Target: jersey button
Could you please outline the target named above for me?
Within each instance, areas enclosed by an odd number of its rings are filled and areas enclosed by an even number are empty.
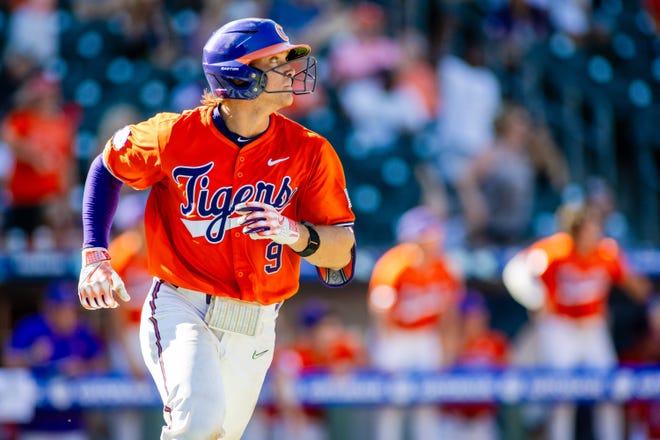
[[[238,172],[237,175],[239,178],[242,177],[243,177],[243,173],[242,172]]]
[[[239,156],[239,161],[241,162],[245,162],[245,158],[241,156],[240,158]]]
[[[243,277],[244,273],[243,275],[243,272],[237,272],[237,276],[239,277]]]
[[[238,238],[241,236],[241,233],[239,232],[235,232],[234,235],[237,239]]]

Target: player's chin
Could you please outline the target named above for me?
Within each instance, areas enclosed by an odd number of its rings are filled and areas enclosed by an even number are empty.
[[[289,92],[280,93],[281,103],[283,107],[287,107],[292,105],[294,101],[294,96],[293,91]]]

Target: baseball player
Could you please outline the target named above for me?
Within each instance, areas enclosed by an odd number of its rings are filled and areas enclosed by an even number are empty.
[[[606,368],[617,366],[617,356],[609,332],[607,321],[607,300],[613,284],[617,284],[635,300],[644,301],[651,291],[648,280],[632,272],[627,263],[624,253],[613,239],[603,236],[603,220],[601,211],[593,206],[587,205],[578,207],[566,206],[559,213],[566,230],[540,240],[515,255],[504,267],[503,280],[511,295],[528,308],[535,310],[539,358],[542,365],[557,368],[575,368],[579,367]],[[595,415],[595,433],[598,440],[623,439],[623,421],[620,409],[612,403],[597,404]],[[568,403],[556,404],[550,415],[549,440],[571,440],[574,436],[575,405]]]
[[[84,237],[78,299],[85,309],[113,308],[129,298],[122,281],[113,269],[106,246],[120,188],[125,183],[136,189],[150,189],[144,216],[149,272],[155,277],[142,311],[140,336],[143,357],[162,397],[165,422],[160,439],[208,439],[239,440],[251,416],[272,358],[275,339],[275,321],[282,302],[297,292],[301,257],[317,267],[322,280],[330,286],[342,286],[352,278],[354,249],[353,215],[347,193],[343,169],[335,151],[326,139],[276,112],[293,103],[293,95],[313,92],[316,81],[316,63],[307,45],[292,45],[280,25],[268,19],[250,18],[229,22],[214,32],[203,48],[203,67],[209,86],[199,107],[178,114],[160,113],[148,120],[119,129],[91,165],[85,185],[83,216]]]
[[[461,318],[461,334],[459,347],[453,367],[460,371],[487,371],[504,368],[508,365],[509,342],[507,336],[490,326],[490,312],[484,297],[478,292],[469,290],[464,297],[459,307]],[[490,402],[475,402],[469,403],[454,402],[442,404],[442,418],[443,438],[458,440],[495,440],[500,438],[499,428],[497,422],[497,404]]]
[[[347,328],[338,312],[332,309],[330,305],[322,301],[307,301],[300,310],[299,331],[291,343],[278,347],[275,354],[272,370],[274,405],[269,409],[272,420],[272,440],[325,440],[329,438],[327,430],[328,414],[321,406],[302,404],[297,398],[295,391],[296,382],[300,376],[309,373],[325,372],[337,377],[349,374],[358,368],[366,365],[362,341]]]
[[[463,277],[457,264],[443,252],[444,228],[440,219],[426,206],[418,206],[403,214],[397,225],[398,244],[384,254],[377,262],[372,273],[369,289],[369,308],[374,319],[374,349],[371,360],[375,367],[387,372],[424,371],[434,371],[450,363],[458,341],[458,308],[464,289]],[[416,440],[438,438],[438,414],[434,405],[414,407],[411,412],[412,438]],[[403,435],[405,411],[399,408],[389,407],[378,411],[375,438],[379,440],[400,440]]]

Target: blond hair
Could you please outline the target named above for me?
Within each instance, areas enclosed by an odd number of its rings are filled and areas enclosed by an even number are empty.
[[[200,102],[204,105],[210,105],[214,106],[219,104],[223,102],[224,98],[218,96],[214,93],[206,89],[203,93]]]
[[[586,203],[588,204],[572,205],[568,205],[561,207],[558,211],[558,220],[564,231],[575,237],[581,230],[585,223],[592,221],[602,224],[604,219],[604,214],[599,207]]]

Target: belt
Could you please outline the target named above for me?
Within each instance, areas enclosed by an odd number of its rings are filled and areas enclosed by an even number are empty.
[[[204,320],[210,328],[217,330],[253,336],[259,332],[262,313],[268,309],[272,309],[272,313],[276,316],[282,302],[270,305],[263,305],[259,303],[243,301],[235,298],[213,295],[202,292],[180,287],[169,282],[163,281],[182,293],[194,293],[206,296],[206,302],[209,306],[206,312]]]

